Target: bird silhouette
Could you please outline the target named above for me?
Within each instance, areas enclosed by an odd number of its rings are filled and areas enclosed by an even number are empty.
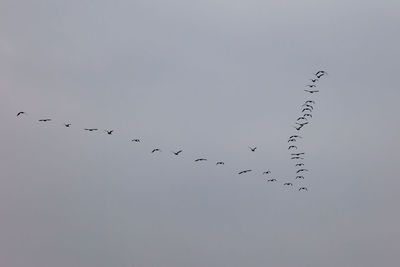
[[[295,124],[296,124],[302,127],[308,124],[309,122],[300,123],[296,122]]]
[[[296,139],[290,139],[289,138],[288,143],[291,142],[296,142]]]
[[[316,87],[316,85],[306,85],[306,87],[312,88]]]
[[[238,174],[241,175],[239,174],[244,174],[248,172],[249,172],[253,171],[249,169],[248,170],[244,170],[239,172]]]
[[[264,171],[263,173],[264,175],[272,173],[269,171]]]
[[[305,117],[311,117],[312,119],[312,114],[307,113],[302,115]]]
[[[96,131],[99,129],[95,128],[85,128],[84,130],[92,132],[90,131]]]
[[[268,179],[267,182],[274,182],[278,180],[275,179]]]
[[[304,179],[304,176],[299,175],[297,176],[296,177],[295,179]]]
[[[293,186],[293,184],[289,182],[283,184],[286,186]]]
[[[157,152],[161,152],[162,151],[158,148],[156,148],[152,150],[151,153]]]
[[[112,134],[114,130],[105,130],[105,131],[108,135],[112,135]]]
[[[313,110],[314,108],[312,105],[308,104],[303,104],[302,107],[304,107],[309,108]]]
[[[224,165],[225,163],[221,161],[220,161],[215,164],[217,165]]]
[[[300,159],[303,160],[304,158],[297,156],[293,157],[291,157],[292,160],[296,159]]]
[[[315,104],[315,101],[311,100],[307,100],[305,103],[307,104],[312,103],[310,104]]]
[[[292,126],[298,131],[302,129],[301,128],[305,125],[301,125],[297,127],[296,126]]]
[[[307,107],[308,108],[304,108],[302,111],[303,114],[305,111],[313,112],[312,111],[312,109],[311,109]],[[303,115],[303,116],[304,116],[305,115]]]
[[[133,139],[130,141],[135,142],[140,142],[140,139]]]
[[[27,114],[23,111],[19,111],[21,112],[18,112],[16,116],[18,117],[19,116],[23,114]]]
[[[314,83],[318,81],[318,79],[317,79],[309,79]]]
[[[306,169],[300,169],[295,172],[297,173],[307,171],[309,170]]]
[[[176,155],[178,155],[182,152],[184,151],[182,150],[180,150],[176,152],[172,151],[171,152]]]
[[[249,148],[252,152],[256,152],[254,151],[258,148],[257,147],[251,148],[253,147],[249,147]]]
[[[200,159],[196,159],[195,162],[204,161],[208,160],[204,158],[198,158]]]
[[[318,90],[303,90],[305,91],[312,94],[320,91]]]
[[[71,123],[68,123],[63,125],[68,128],[69,127],[71,126]]]
[[[307,120],[307,118],[303,116],[302,116],[298,118],[297,117],[297,121],[303,120]]]
[[[295,166],[297,167],[304,166],[304,163],[297,163]]]
[[[304,191],[308,191],[309,190],[305,187],[301,187],[300,189],[299,187],[299,191],[304,190]]]
[[[292,145],[288,147],[288,150],[293,149],[291,148],[297,149],[297,146],[293,145]]]
[[[50,119],[40,119],[37,121],[42,122],[47,122],[52,120]]]
[[[293,135],[288,138],[302,138],[302,137],[297,135]]]
[[[302,152],[300,153],[291,153],[292,156],[298,156],[303,155],[306,153]]]

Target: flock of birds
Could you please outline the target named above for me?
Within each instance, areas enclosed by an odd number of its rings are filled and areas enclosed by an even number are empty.
[[[315,101],[313,100],[306,100],[301,106],[301,115],[297,119],[294,127],[297,131],[297,133],[289,137],[287,142],[289,143],[288,149],[290,152],[290,159],[295,161],[295,165],[296,169],[295,174],[295,179],[305,179],[304,173],[309,171],[303,167],[306,165],[303,163],[305,152],[297,152],[299,148],[295,144],[303,137],[298,134],[304,126],[308,125],[312,117],[312,113],[314,109]],[[320,78],[328,73],[325,71],[321,70],[313,74],[314,78],[310,79],[311,83],[305,86],[311,89],[303,90],[311,95],[317,93],[320,91],[315,89]],[[268,170],[261,173],[268,176],[266,182],[277,182],[277,178],[269,178],[271,171]],[[246,169],[238,172],[238,175],[242,175],[253,171],[252,169]],[[99,131],[99,128],[84,128],[84,130],[90,132]],[[44,118],[37,121],[44,123],[53,121],[49,118]],[[176,151],[171,151],[175,156],[179,156],[183,151],[183,149]],[[153,148],[150,153],[162,152],[161,148]],[[207,158],[198,158],[193,161],[198,162],[207,161]],[[114,131],[107,129],[103,131],[108,135],[112,135]],[[26,111],[19,111],[16,116],[27,115]],[[293,186],[293,182],[284,182],[283,186]],[[308,191],[307,187],[302,186],[297,191]],[[257,147],[248,147],[251,152],[256,152]],[[131,139],[132,142],[141,143],[140,139],[134,138],[136,139]],[[70,128],[72,124],[70,123],[64,123],[65,128]],[[217,161],[215,165],[224,165],[224,161]]]

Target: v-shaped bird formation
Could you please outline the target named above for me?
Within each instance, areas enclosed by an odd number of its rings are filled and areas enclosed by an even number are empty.
[[[316,101],[313,99],[308,99],[300,106],[301,110],[301,114],[296,120],[293,128],[296,129],[296,133],[288,137],[288,150],[290,153],[290,160],[295,160],[295,167],[294,180],[300,179],[305,180],[304,174],[309,172],[309,170],[305,168],[304,158],[305,152],[297,152],[299,149],[298,141],[304,137],[298,135],[302,128],[310,124]],[[314,77],[310,79],[311,84],[304,85],[310,89],[303,90],[308,94],[313,95],[320,92],[316,89],[318,82],[323,76],[327,75],[326,71],[321,70],[315,73],[314,72]],[[258,172],[263,175],[267,175],[266,182],[277,182],[279,178],[270,178],[271,171],[270,170]],[[237,172],[238,175],[242,175],[254,171],[251,169],[245,169]],[[52,118],[42,118],[37,120],[42,123],[48,123],[52,122]],[[29,115],[24,111],[20,111],[16,114],[17,118]],[[171,151],[174,156],[180,156],[184,149],[180,149],[177,151]],[[98,131],[98,128],[85,128],[82,130],[90,132]],[[207,161],[207,158],[198,158],[193,161],[197,163]],[[113,135],[114,130],[104,129],[104,132],[108,135]],[[301,185],[297,191],[308,191],[308,188],[303,185]],[[62,125],[67,128],[71,128],[73,123],[67,122],[69,123],[64,122]],[[163,151],[157,147],[150,151],[150,153],[161,152]],[[225,165],[225,161],[217,161],[215,165],[220,166]],[[293,187],[293,183],[286,181],[283,186]],[[257,147],[248,146],[251,152],[256,152]],[[141,139],[135,138],[130,142],[140,143]]]

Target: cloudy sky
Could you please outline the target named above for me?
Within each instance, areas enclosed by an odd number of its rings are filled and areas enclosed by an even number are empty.
[[[356,267],[395,266],[399,261],[400,240],[399,187],[400,90],[399,85],[400,55],[400,2],[396,0],[371,1],[217,0],[189,1],[178,0],[128,1],[0,0],[0,7],[0,240],[0,265],[10,267],[196,266]],[[302,139],[297,142],[300,151],[306,152],[304,163],[309,171],[302,181],[295,180],[295,168],[287,148],[287,137],[297,132],[292,125],[301,112],[300,105],[310,98],[316,102],[311,122],[301,130]],[[311,96],[303,91],[314,73],[321,69],[329,72],[318,83],[319,93]],[[277,183],[266,183],[265,170],[270,170]],[[253,168],[251,173],[238,176],[237,171]],[[198,156],[208,158],[207,162],[193,163]],[[82,129],[92,127],[102,131],[89,133]],[[163,151],[156,155],[149,152],[157,146]],[[52,118],[50,123],[38,123],[41,118]],[[26,111],[28,115],[15,118],[18,111]],[[177,158],[170,151],[184,149]],[[112,136],[105,134],[104,129],[115,129]],[[218,160],[225,161],[225,166],[214,166]],[[283,182],[293,182],[293,188],[283,186]],[[134,138],[141,138],[141,143],[130,142]],[[253,154],[248,146],[258,146]],[[69,129],[62,125],[68,122],[73,123]],[[308,192],[297,190],[306,185]]]

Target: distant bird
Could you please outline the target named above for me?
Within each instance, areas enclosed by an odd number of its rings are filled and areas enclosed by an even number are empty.
[[[314,74],[316,75],[318,79],[324,75],[325,75],[329,74],[325,71],[321,70],[322,71],[318,71],[318,72]]]
[[[105,130],[105,131],[108,135],[112,135],[112,134],[114,130]]]
[[[217,165],[224,165],[225,163],[221,161],[220,161],[215,164]]]
[[[316,85],[306,85],[306,87],[312,88],[316,87]]]
[[[96,131],[99,129],[95,128],[86,128],[83,130],[90,131]]]
[[[50,119],[40,119],[37,121],[42,122],[47,122],[52,120]]]
[[[304,163],[297,163],[295,166],[297,167],[304,166]]]
[[[304,176],[299,175],[297,176],[296,177],[295,179],[304,179]]]
[[[308,104],[309,103],[315,104],[315,101],[311,100],[308,100],[304,103]]]
[[[130,141],[135,142],[140,142],[140,139],[133,139]]]
[[[293,135],[288,138],[302,138],[302,137],[297,135]]]
[[[198,158],[200,159],[196,159],[195,162],[204,161],[208,160],[204,158]]]
[[[21,112],[18,112],[16,116],[18,117],[19,116],[23,114],[27,114],[23,111],[19,111]]]
[[[303,155],[306,153],[302,152],[300,153],[291,153],[292,156],[298,156]]]
[[[293,184],[289,182],[283,184],[286,186],[293,186]]]
[[[313,111],[314,107],[312,105],[308,104],[304,104],[301,106],[312,109]]]
[[[302,120],[307,120],[307,118],[303,116],[302,116],[298,118],[297,117],[297,121]]]
[[[305,91],[312,94],[320,91],[318,90],[303,90]]]
[[[288,150],[293,149],[291,148],[297,149],[297,146],[292,145],[290,146],[289,146]]]
[[[275,179],[268,179],[267,182],[274,182],[278,180]]]
[[[302,115],[305,117],[311,117],[312,119],[312,114],[309,114],[307,113]]]
[[[302,111],[302,113],[306,112],[304,111],[308,111],[312,112],[312,109],[311,109],[307,107],[308,108],[304,108]],[[305,115],[303,115],[303,116],[304,116]]]
[[[299,191],[304,190],[304,191],[308,191],[309,190],[305,187],[301,187],[300,189],[299,187]]]
[[[304,158],[297,156],[293,157],[291,157],[292,160],[296,159],[300,159],[303,160]]]
[[[272,173],[269,171],[264,171],[263,173],[264,175]]]
[[[292,126],[298,131],[302,129],[300,128],[304,127],[301,125],[297,127],[296,126]]]
[[[249,169],[248,170],[244,170],[239,172],[238,174],[241,175],[239,174],[244,174],[248,172],[249,172],[253,171]]]
[[[152,150],[151,153],[157,152],[161,152],[162,151],[158,148],[156,148]]]
[[[69,127],[71,126],[71,123],[67,123],[69,124],[64,124],[64,126],[68,128]]]
[[[295,172],[297,173],[307,171],[309,170],[306,169],[300,169]]]
[[[296,139],[292,138],[294,139],[289,139],[288,142],[296,142]]]
[[[309,79],[314,83],[318,81],[318,79],[317,79]]]
[[[249,147],[249,148],[252,152],[256,152],[254,151],[258,148],[257,147],[251,148],[253,147]]]
[[[172,151],[171,152],[176,155],[178,155],[182,152],[184,151],[182,150],[180,150],[176,152]]]
[[[308,124],[309,122],[300,123],[296,122],[295,124],[297,124],[302,127]]]

